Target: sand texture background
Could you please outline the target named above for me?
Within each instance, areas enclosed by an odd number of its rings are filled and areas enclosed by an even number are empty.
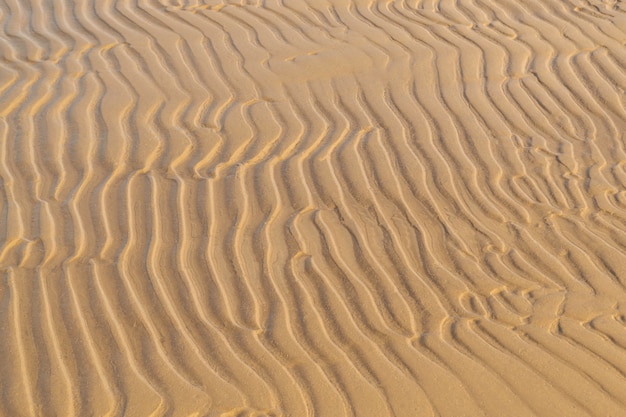
[[[626,416],[626,2],[613,0],[0,0],[0,417],[40,416],[331,417]]]

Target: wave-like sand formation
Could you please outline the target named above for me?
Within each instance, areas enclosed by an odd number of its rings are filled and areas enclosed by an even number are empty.
[[[0,416],[274,416],[348,417],[414,416],[625,416],[626,410],[626,4],[619,0],[57,0],[0,0],[0,76]]]

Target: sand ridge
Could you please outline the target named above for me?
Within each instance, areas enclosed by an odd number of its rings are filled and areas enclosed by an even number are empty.
[[[0,416],[353,416],[626,416],[626,95],[626,4],[619,0],[388,0],[136,0],[1,0],[0,5],[0,267]]]

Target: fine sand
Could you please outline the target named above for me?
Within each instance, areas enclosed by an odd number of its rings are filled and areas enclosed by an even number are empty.
[[[56,417],[153,416],[212,417],[529,417],[626,416],[626,2],[615,0],[0,0],[0,417]]]

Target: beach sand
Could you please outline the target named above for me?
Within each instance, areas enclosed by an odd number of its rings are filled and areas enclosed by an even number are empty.
[[[626,2],[611,0],[1,0],[0,9],[0,416],[369,417],[529,417],[626,416]]]

